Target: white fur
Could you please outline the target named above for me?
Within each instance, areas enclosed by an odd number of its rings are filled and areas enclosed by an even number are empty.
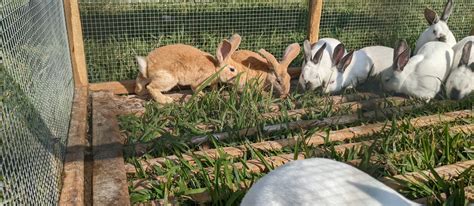
[[[426,8],[424,14],[426,19],[430,25],[420,36],[416,43],[416,47],[414,53],[414,54],[418,54],[418,53],[423,46],[425,44],[432,41],[442,41],[446,43],[452,47],[457,43],[455,37],[449,28],[447,22],[452,12],[453,12],[454,4],[453,0],[447,0],[441,17],[433,10]]]
[[[393,63],[393,54],[394,50],[392,48],[381,46],[373,46],[367,47],[354,52],[351,64],[346,68],[346,70],[342,73],[337,70],[335,66],[331,67],[332,74],[331,74],[328,82],[325,86],[324,91],[326,93],[333,93],[338,92],[345,88],[350,87],[354,87],[361,83],[365,82],[369,76],[375,76],[388,69],[390,69]]]
[[[474,72],[468,66],[464,65],[459,65],[461,57],[463,52],[463,48],[465,44],[470,42],[474,42],[474,36],[470,36],[465,38],[453,47],[454,53],[454,62],[452,67],[451,72],[446,82],[446,90],[447,96],[453,99],[461,99],[468,95],[474,91]],[[474,49],[471,49],[468,65],[474,63]],[[454,91],[458,91],[459,93],[458,95],[454,95]]]
[[[241,206],[268,206],[301,205],[331,205],[374,206],[379,205],[392,206],[418,205],[402,196],[392,189],[365,173],[347,164],[328,159],[318,158],[294,161],[286,164],[269,173],[255,183],[248,192],[241,203]]]
[[[386,90],[400,93],[428,100],[432,99],[440,90],[442,82],[446,79],[448,72],[452,65],[454,53],[451,47],[447,43],[433,41],[435,42],[427,42],[420,50],[418,54],[410,58],[403,71],[396,71],[392,69],[386,71],[382,73],[382,78],[381,80]]]
[[[327,82],[331,74],[331,67],[333,66],[332,57],[335,47],[341,43],[339,40],[331,38],[323,38],[318,41],[311,49],[311,57],[313,57],[320,48],[326,43],[326,48],[323,53],[321,61],[317,64],[315,64],[311,61],[307,61],[307,60],[303,63],[302,70],[301,74],[299,78],[299,85],[302,89],[307,90],[313,90],[322,86],[324,82]],[[306,88],[307,84],[310,88]]]
[[[143,76],[143,77],[147,78],[147,64],[146,57],[138,56],[135,57],[139,65],[139,71]]]
[[[420,36],[416,43],[416,47],[414,53],[414,54],[418,54],[419,51],[423,45],[429,42],[434,41],[438,41],[438,39],[442,36],[446,36],[446,43],[451,46],[454,46],[457,42],[454,35],[450,30],[446,22],[442,21],[439,21],[439,22],[428,27]]]

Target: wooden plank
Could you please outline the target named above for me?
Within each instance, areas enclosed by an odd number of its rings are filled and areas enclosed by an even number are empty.
[[[114,93],[115,94],[134,94],[135,92],[135,80],[126,80],[124,81],[115,81],[99,83],[93,83],[89,85],[89,89],[92,91],[109,91]],[[291,78],[298,78],[301,71],[301,68],[297,67],[292,67],[288,69],[288,73],[293,77]],[[187,87],[180,87],[179,89],[182,90],[188,90],[191,88]],[[175,88],[171,91],[176,91],[179,90]]]
[[[322,14],[323,0],[311,0],[310,3],[310,10],[309,29],[308,27],[309,34],[308,38],[311,44],[313,44],[317,42],[319,38],[320,22]]]
[[[87,86],[88,84],[87,68],[85,58],[85,54],[84,50],[82,29],[79,9],[78,0],[64,0],[64,4],[66,23],[68,34],[69,47],[70,51],[73,73],[74,81],[76,87],[81,86]]]
[[[92,122],[93,136],[92,140],[93,148],[93,175],[92,179],[93,191],[93,205],[130,205],[129,192],[128,194],[127,180],[124,166],[123,151],[123,140],[120,134],[116,112],[117,106],[110,100],[114,94],[103,92],[92,93],[92,103],[93,111]]]
[[[59,205],[78,205],[76,206],[89,205],[89,200],[86,199],[86,191],[90,189],[89,186],[85,180],[85,153],[88,146],[87,135],[87,112],[88,92],[87,87],[77,87],[75,91],[71,116],[70,127],[68,136],[67,151],[64,166],[62,188]]]
[[[134,94],[135,92],[135,80],[126,80],[124,81],[115,81],[99,83],[94,83],[90,84],[89,89],[92,91],[109,91],[114,93],[115,94]]]
[[[428,182],[428,180],[426,177],[434,178],[433,174],[427,170],[428,171],[414,172],[401,175],[397,175],[392,177],[385,177],[381,179],[382,183],[396,190],[402,189],[404,186],[400,184],[398,180],[402,180],[415,183],[419,183]],[[434,169],[443,179],[448,180],[458,176],[461,173],[467,169],[474,166],[474,160],[468,160],[466,161],[458,162],[451,165],[447,165],[439,167]]]

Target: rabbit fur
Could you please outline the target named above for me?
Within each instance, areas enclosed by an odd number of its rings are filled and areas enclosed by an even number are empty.
[[[323,90],[326,93],[336,93],[345,88],[358,86],[357,85],[366,81],[368,77],[375,76],[388,69],[390,69],[393,63],[392,59],[393,55],[393,49],[388,47],[380,46],[371,46],[360,49],[354,52],[350,52],[338,61],[339,57],[335,57],[332,61],[337,62],[331,69],[333,72]],[[342,44],[337,47],[344,47]]]
[[[214,74],[219,71],[219,81],[224,82],[231,82],[238,75],[238,70],[242,70],[242,65],[234,61],[231,56],[238,48],[240,41],[235,41],[223,40],[219,45],[216,52],[216,58],[209,54],[189,45],[180,44],[176,44],[160,47],[154,50],[146,57],[137,56],[136,59],[139,65],[139,73],[136,80],[135,94],[142,95],[148,91],[156,102],[164,104],[173,102],[173,99],[162,94],[162,93],[170,90],[177,85],[184,86],[189,85],[194,92],[199,86],[207,79]],[[236,37],[237,33],[231,39]]]
[[[464,39],[470,40],[468,41],[460,41],[464,43],[462,48],[454,47],[455,59],[451,73],[448,78],[446,82],[446,93],[449,98],[454,99],[461,99],[470,94],[474,91],[474,49],[472,49],[474,42],[474,37],[472,36]],[[459,59],[457,57],[459,53]]]
[[[382,73],[381,81],[385,90],[400,93],[430,101],[440,91],[441,85],[445,80],[452,65],[454,53],[451,46],[443,42],[434,41],[426,43],[420,50],[418,54],[410,58],[410,49],[405,40],[399,42],[394,52],[394,59],[392,68]]]
[[[304,52],[305,56],[304,61],[298,83],[298,87],[304,91],[307,90],[313,90],[318,88],[329,81],[330,76],[332,73],[331,67],[333,67],[333,63],[332,58],[334,51],[337,45],[342,44],[339,40],[331,38],[321,38],[317,43],[312,46],[308,40],[304,40]],[[343,54],[344,55],[347,53],[344,49]]]
[[[392,206],[419,205],[407,199],[395,191],[374,178],[358,169],[347,164],[328,159],[320,158],[311,158],[311,159],[292,161],[272,171],[263,177],[254,184],[247,193],[241,202],[241,206],[267,206],[306,205],[343,205],[364,206],[369,205],[373,206],[378,205]]]
[[[300,53],[300,48],[299,44],[295,43],[288,46],[281,61],[279,61],[271,54],[264,49],[260,49],[259,54],[255,52],[247,50],[240,50],[235,52],[232,56],[233,60],[244,66],[243,70],[239,70],[240,74],[239,83],[241,87],[253,80],[257,80],[258,86],[265,91],[270,91],[273,89],[281,98],[285,98],[290,93],[291,77],[288,73],[288,68],[291,63]]]
[[[439,41],[444,42],[453,47],[456,43],[455,37],[449,28],[447,22],[453,10],[454,5],[453,0],[448,0],[445,5],[443,13],[441,17],[438,16],[436,12],[428,8],[425,9],[424,14],[425,18],[428,22],[429,26],[420,36],[416,43],[416,47],[413,53],[417,55],[422,46],[428,42],[433,41]]]

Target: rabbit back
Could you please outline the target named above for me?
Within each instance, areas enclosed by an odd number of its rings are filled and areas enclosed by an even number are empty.
[[[434,98],[441,88],[442,83],[444,82],[448,75],[453,63],[454,53],[450,45],[442,42],[429,42],[422,47],[417,55],[411,58],[409,63],[406,66],[408,70],[412,71],[407,73],[408,77],[401,88],[401,92],[413,96],[425,99],[430,99]]]
[[[213,56],[194,47],[182,44],[175,44],[157,48],[150,53],[147,58],[148,66],[148,78],[152,80],[154,78],[166,72],[175,77],[178,81],[178,85],[188,85],[195,84],[198,82],[203,81],[203,77],[208,77],[215,73],[217,65],[218,65]]]
[[[232,59],[236,62],[240,63],[243,66],[240,77],[239,82],[242,87],[246,83],[250,83],[251,79],[257,80],[259,87],[263,87],[268,86],[269,82],[266,82],[267,76],[270,71],[269,66],[266,59],[259,54],[255,52],[247,50],[239,50],[232,54]]]
[[[364,52],[370,62],[373,66],[371,70],[370,76],[374,76],[378,75],[384,71],[391,68],[393,64],[393,57],[394,49],[389,47],[381,46],[373,46],[369,47],[366,47],[360,50]]]
[[[253,205],[317,205],[417,205],[375,179],[367,174],[347,164],[328,159],[316,158],[294,161],[286,164],[274,170],[256,182],[251,188],[245,196],[241,204],[242,206]]]

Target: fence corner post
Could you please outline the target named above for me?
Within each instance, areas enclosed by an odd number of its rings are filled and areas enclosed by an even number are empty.
[[[313,44],[317,42],[319,38],[320,22],[322,14],[323,0],[310,0],[310,7],[309,9],[310,13],[309,18],[310,16],[309,22],[309,26],[308,30],[309,34],[308,33],[308,38],[311,44]]]
[[[69,46],[74,79],[75,87],[84,87],[88,86],[88,79],[87,68],[85,60],[85,54],[84,49],[82,29],[80,17],[79,7],[78,0],[64,0],[64,5],[66,25],[67,29]]]

